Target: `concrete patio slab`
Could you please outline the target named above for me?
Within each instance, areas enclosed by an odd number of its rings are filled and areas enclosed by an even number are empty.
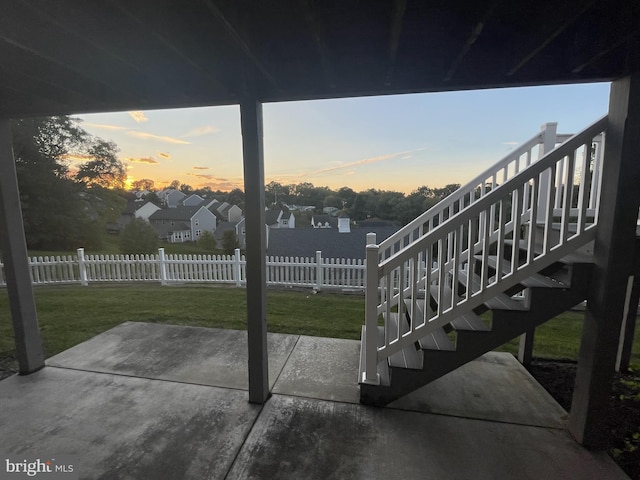
[[[415,411],[518,424],[556,428],[565,428],[567,413],[537,382],[512,354],[506,353],[490,352],[410,394],[390,404],[389,407]]]
[[[598,479],[621,480],[627,478],[605,454],[593,454],[579,446],[562,430],[541,428],[371,407],[279,395],[274,395],[269,401],[248,438],[227,479],[396,479],[471,479],[478,480],[517,479],[591,480]]]
[[[0,382],[0,423],[3,441],[0,450],[2,454],[37,455],[42,458],[70,455],[78,460],[73,470],[82,478],[145,479],[186,479],[223,478],[233,462],[261,408],[248,403],[248,393],[242,391],[56,368],[48,367],[29,376],[14,376]],[[0,479],[6,470],[0,468]]]
[[[26,377],[14,376],[0,382],[0,454],[25,456],[76,456],[79,478],[95,479],[310,479],[506,479],[627,479],[607,454],[590,452],[575,443],[562,427],[564,412],[509,354],[489,354],[386,408],[365,407],[357,403],[359,341],[269,334],[270,371],[274,394],[263,407],[247,403],[246,332],[128,322],[50,359],[46,368]]]
[[[89,371],[158,379],[228,388],[248,390],[247,367],[247,331],[132,322],[126,322],[93,338],[48,359],[46,365]],[[273,386],[297,340],[298,335],[268,334],[269,374],[270,388]]]
[[[357,376],[360,347],[360,342],[351,340],[301,336],[298,341],[290,357],[273,389],[274,393],[328,400],[355,403],[359,403],[359,389],[357,381]]]

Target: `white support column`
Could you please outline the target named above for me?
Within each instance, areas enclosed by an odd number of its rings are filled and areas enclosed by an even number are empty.
[[[12,134],[9,120],[0,120],[0,250],[3,256],[11,314],[14,332],[17,357],[21,374],[31,373],[44,367],[44,353],[40,334],[29,266],[20,201],[15,163],[12,147]]]
[[[243,151],[246,221],[246,272],[248,343],[249,402],[263,404],[270,396],[268,373],[267,330],[266,293],[266,248],[263,141],[263,127],[262,104],[255,98],[249,97],[243,99],[240,105]]]

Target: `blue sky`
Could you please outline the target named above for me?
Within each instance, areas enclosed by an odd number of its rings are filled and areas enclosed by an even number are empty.
[[[422,185],[437,187],[450,183],[464,183],[509,152],[512,148],[533,136],[544,122],[558,122],[558,133],[574,133],[606,114],[608,106],[609,83],[564,86],[532,87],[474,91],[404,95],[264,104],[265,182],[275,181],[285,184],[307,182],[336,189],[347,185],[357,191],[372,188],[409,192]],[[196,187],[207,185],[214,189],[229,190],[243,185],[239,108],[235,106],[82,115],[83,127],[91,133],[113,141],[120,146],[120,157],[127,166],[130,179],[151,178],[159,188],[175,179]]]

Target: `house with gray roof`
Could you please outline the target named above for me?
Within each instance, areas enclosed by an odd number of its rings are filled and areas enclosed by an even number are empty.
[[[169,208],[176,208],[178,205],[186,196],[183,192],[175,189],[166,189],[157,193],[158,197],[159,197],[163,204]]]
[[[165,240],[171,243],[180,243],[188,241],[197,241],[201,234],[206,231],[213,233],[215,232],[217,223],[215,215],[205,207],[201,206],[177,206],[179,207],[159,210],[153,213],[149,218],[150,223],[158,233],[161,240]]]
[[[186,206],[199,206],[204,202],[204,198],[197,194],[191,194],[180,202],[181,205]]]
[[[314,214],[311,219],[311,224],[313,228],[338,228],[338,217],[326,214]]]
[[[342,233],[336,228],[312,229],[308,228],[288,229],[269,229],[267,255],[271,256],[294,257],[314,257],[317,251],[321,251],[323,258],[333,258],[366,259],[366,239],[367,233],[376,233],[378,243],[389,237],[399,229],[395,226],[381,226],[377,227],[365,228],[352,227],[348,233]]]

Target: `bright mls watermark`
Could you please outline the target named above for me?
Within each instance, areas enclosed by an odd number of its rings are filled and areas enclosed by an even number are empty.
[[[0,465],[0,479],[36,479],[59,480],[71,480],[79,478],[78,465],[77,457],[74,457],[66,455],[62,456],[16,455],[0,455],[3,461]]]

